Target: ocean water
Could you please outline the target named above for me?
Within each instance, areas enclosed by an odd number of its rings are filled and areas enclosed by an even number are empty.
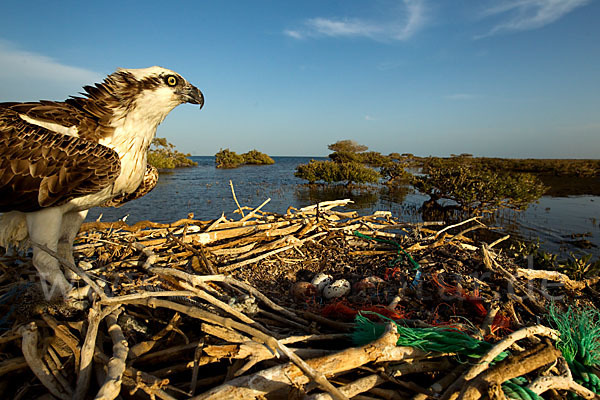
[[[186,217],[192,212],[195,219],[208,220],[219,218],[224,212],[228,217],[239,218],[233,213],[237,208],[231,192],[230,179],[240,205],[255,208],[269,198],[270,202],[262,208],[266,211],[284,214],[290,206],[298,208],[328,200],[351,198],[356,202],[344,209],[357,211],[363,216],[377,210],[391,211],[394,216],[408,222],[419,222],[424,218],[420,209],[427,197],[418,193],[390,192],[385,188],[349,191],[342,187],[308,187],[304,181],[293,176],[296,166],[309,161],[312,157],[273,157],[276,164],[265,166],[244,166],[233,169],[215,169],[214,157],[192,157],[199,165],[193,168],[185,168],[162,172],[156,188],[143,198],[130,202],[119,208],[94,208],[90,212],[86,221],[93,221],[101,217],[101,221],[114,221],[127,216],[127,223],[133,223],[143,220],[167,223]],[[495,215],[492,223],[512,235],[529,240],[540,239],[546,249],[555,252],[591,253],[600,258],[600,196],[549,197],[545,196],[521,213],[503,209]],[[581,250],[572,243],[583,238],[596,247]]]

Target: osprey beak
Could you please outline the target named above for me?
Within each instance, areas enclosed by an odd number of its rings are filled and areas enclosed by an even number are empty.
[[[185,102],[193,104],[199,104],[201,109],[204,104],[204,98],[203,94],[199,89],[192,85],[188,83],[184,88],[183,96],[182,97]]]

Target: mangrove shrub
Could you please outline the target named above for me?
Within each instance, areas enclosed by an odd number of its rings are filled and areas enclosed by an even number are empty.
[[[359,163],[353,162],[318,161],[312,160],[307,164],[301,164],[297,166],[295,176],[307,180],[311,183],[322,181],[328,183],[344,182],[348,185],[355,183],[377,183],[380,177],[379,173],[373,169]]]
[[[197,162],[189,159],[191,155],[182,153],[176,150],[173,144],[169,143],[165,138],[153,138],[147,158],[147,162],[158,169],[171,169],[175,168],[197,166]]]
[[[460,162],[455,159],[449,159],[431,158],[425,162],[423,171],[425,175],[412,177],[411,184],[419,191],[430,196],[434,200],[442,198],[453,200],[466,209],[505,206],[517,209],[525,209],[527,205],[541,197],[547,188],[533,175],[525,173],[503,173],[494,171],[479,164],[473,163],[466,158],[461,158]]]
[[[268,165],[276,163],[272,158],[265,154],[256,150],[251,150],[239,156],[236,152],[231,151],[228,149],[222,149],[217,153],[215,155],[216,168],[235,168],[245,164],[258,165]]]

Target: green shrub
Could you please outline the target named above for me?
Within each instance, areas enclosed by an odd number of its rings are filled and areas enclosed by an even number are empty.
[[[382,165],[380,169],[380,174],[385,180],[385,184],[405,184],[409,182],[412,175],[406,169],[408,165],[404,162],[398,161],[389,161]]]
[[[341,163],[356,162],[361,163],[362,159],[361,154],[353,152],[343,151],[341,152],[337,152],[331,153],[328,157],[333,161],[337,163]]]
[[[470,162],[467,158],[461,156],[461,161],[457,162],[453,159],[430,158],[424,162],[424,176],[413,176],[411,183],[417,190],[428,195],[435,200],[441,198],[452,199],[465,208],[476,208],[505,206],[517,209],[524,209],[530,203],[540,198],[547,189],[534,175],[522,173],[498,173],[480,164]]]
[[[380,177],[379,173],[371,168],[355,162],[349,162],[339,163],[331,161],[318,161],[312,160],[307,164],[302,164],[297,166],[295,176],[307,180],[311,183],[322,181],[327,183],[346,182],[347,186],[353,183],[377,183]]]
[[[254,149],[246,153],[242,154],[243,159],[245,164],[260,165],[270,165],[276,163],[273,159],[267,155]]]
[[[335,143],[328,145],[328,149],[340,153],[346,152],[351,153],[359,153],[368,150],[367,146],[359,144],[353,140],[340,140]]]
[[[374,167],[381,167],[391,161],[390,157],[381,154],[381,153],[373,151],[367,151],[369,152],[364,152],[360,154],[361,160],[362,163]]]
[[[244,157],[236,153],[231,151],[227,147],[226,149],[222,149],[217,153],[215,154],[215,158],[216,168],[235,168],[239,166],[244,163]]]
[[[175,168],[197,166],[197,162],[193,161],[187,157],[192,155],[182,153],[176,150],[173,144],[169,143],[165,138],[154,138],[148,153],[147,162],[158,169],[171,169]]]
[[[245,164],[258,165],[268,165],[276,163],[272,158],[267,155],[256,150],[252,150],[240,155],[227,149],[221,149],[215,156],[216,168],[235,168]]]

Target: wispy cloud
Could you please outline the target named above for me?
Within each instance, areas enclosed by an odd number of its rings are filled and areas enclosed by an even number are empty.
[[[365,37],[376,40],[407,40],[423,27],[426,21],[426,13],[425,0],[402,0],[402,11],[395,17],[387,21],[372,20],[368,20],[360,18],[331,18],[317,17],[306,20],[301,28],[284,30],[284,34],[293,38],[298,39],[322,37]]]
[[[9,42],[0,39],[0,87],[2,87],[1,100],[35,100],[37,97],[52,98],[59,96],[63,98],[71,94],[75,94],[73,91],[85,84],[89,84],[100,81],[103,77],[99,73],[82,68],[65,65],[47,56],[26,51],[17,48]],[[29,98],[34,95],[36,98]]]
[[[372,121],[376,120],[376,118],[370,115],[365,115],[364,118],[366,121]]]
[[[498,33],[536,29],[552,23],[556,21],[575,9],[587,4],[592,0],[504,0],[500,1],[495,1],[494,5],[485,10],[481,17],[502,16],[506,19],[492,28],[488,33],[478,36],[477,38],[487,37]]]

